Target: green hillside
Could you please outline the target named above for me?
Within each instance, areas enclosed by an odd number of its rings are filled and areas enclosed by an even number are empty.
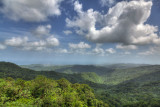
[[[82,73],[82,77],[86,80],[92,81],[98,83],[102,83],[108,85],[116,85],[125,81],[131,80],[132,79],[137,78],[146,74],[152,73],[155,72],[160,69],[160,66],[158,65],[146,65],[132,64],[134,65],[128,64],[114,64],[110,65],[101,66],[87,65],[77,65],[59,66],[51,66],[35,65],[21,66],[23,67],[40,71],[43,70],[50,70],[54,69],[54,71],[63,73],[70,74]],[[92,71],[93,73],[93,74],[91,73]]]
[[[72,73],[76,73],[89,72],[95,72],[96,74],[103,75],[103,73],[105,73],[110,72],[114,70],[113,68],[101,66],[89,65],[71,65],[59,66],[49,65],[47,66],[38,64],[34,64],[32,65],[21,65],[21,67],[30,69],[38,71],[54,71],[64,73],[70,73],[68,74]]]
[[[29,65],[20,65],[20,67],[25,68],[31,69],[37,71],[55,71],[55,70],[64,68],[71,67],[71,64],[70,66],[68,65],[64,66],[60,66],[56,65],[58,66],[54,65],[50,65],[36,64],[33,64]]]
[[[26,81],[21,79],[17,79],[15,80],[9,77],[4,79],[0,79],[0,106],[6,107],[18,107],[16,106],[23,107],[108,107],[108,105],[103,103],[103,102],[96,99],[92,89],[87,85],[85,84],[71,84],[68,80],[64,79],[56,80],[49,79],[45,77],[41,76],[39,76],[34,79],[35,80]]]
[[[4,78],[11,77],[15,79],[20,78],[24,79],[25,80],[31,80],[35,79],[38,75],[43,75],[49,78],[56,80],[63,78],[65,78],[71,82],[72,83],[76,83],[87,84],[94,89],[94,91],[95,95],[98,100],[101,100],[106,103],[111,107],[159,107],[160,105],[160,66],[158,65],[148,65],[135,67],[123,68],[125,67],[119,68],[109,68],[98,66],[94,66],[90,65],[82,66],[76,65],[75,67],[71,66],[67,67],[70,68],[65,70],[66,65],[64,68],[59,65],[59,68],[57,68],[62,70],[58,72],[52,71],[36,71],[25,68],[22,68],[12,63],[6,62],[0,62],[0,78]],[[70,74],[66,73],[61,73],[67,70],[73,73]]]
[[[101,65],[95,65],[97,66],[93,65],[52,65],[36,64],[32,64],[30,65],[21,65],[22,68],[27,68],[37,71],[52,71],[61,72],[68,73],[83,72],[94,72],[98,73],[100,71],[102,72],[103,70],[105,73],[108,68],[108,71],[112,71],[112,69],[120,69],[133,68],[147,65],[145,64],[110,64],[99,66]]]
[[[160,105],[160,71],[159,66],[148,66],[146,67],[136,68],[137,70],[140,69],[144,68],[144,70],[149,71],[143,75],[137,77],[134,75],[133,75],[132,79],[131,79],[124,81],[123,82],[116,85],[111,86],[107,88],[105,92],[102,92],[100,96],[98,97],[107,103],[111,105],[118,105],[118,107],[121,105],[128,107],[159,107]],[[126,75],[122,76],[125,78]],[[117,81],[116,78],[115,76],[115,81]],[[140,73],[136,74],[139,75],[139,74]],[[150,71],[151,73],[148,72]],[[100,94],[99,92],[98,94]]]
[[[101,83],[102,85],[104,80],[98,75],[94,72],[84,72],[80,74],[83,79],[96,83]]]
[[[77,73],[75,74],[71,74],[61,73],[53,71],[36,71],[25,68],[21,68],[21,67],[15,64],[8,62],[0,62],[0,78],[11,77],[15,79],[17,78],[21,78],[27,80],[31,80],[35,78],[35,77],[39,75],[43,75],[49,78],[55,79],[55,80],[63,78],[65,78],[73,83],[84,83],[90,81],[91,84],[94,84],[91,82],[98,83],[102,80],[101,79],[97,74],[93,73],[85,73],[81,74]]]
[[[107,75],[107,74],[102,77],[103,79],[104,77],[105,82],[104,80],[104,84],[115,85],[119,84],[120,83],[124,83],[122,82],[130,80],[136,78],[137,78],[144,75],[156,72],[160,70],[160,66],[158,65],[150,65],[148,66],[144,66],[132,68],[122,69],[115,69],[114,72],[110,73],[110,75]]]

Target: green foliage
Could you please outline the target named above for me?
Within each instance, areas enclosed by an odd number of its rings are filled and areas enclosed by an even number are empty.
[[[45,107],[107,107],[107,104],[103,103],[103,102],[96,99],[94,95],[93,91],[88,85],[84,84],[77,84],[79,83],[73,84],[71,83],[67,80],[63,78],[59,80],[54,80],[47,78],[43,76],[37,76],[34,80],[26,81],[21,79],[17,79],[15,80],[11,78],[0,79],[0,106],[31,106],[40,107],[38,106]]]
[[[83,72],[85,73],[81,73],[81,77],[85,80],[86,80],[96,83],[103,83],[103,79],[98,75],[94,72]]]

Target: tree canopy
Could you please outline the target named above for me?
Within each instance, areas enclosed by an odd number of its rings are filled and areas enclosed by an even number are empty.
[[[51,107],[49,106],[56,107],[107,107],[108,105],[99,100],[96,99],[92,89],[87,85],[85,84],[77,84],[79,83],[73,84],[71,83],[67,80],[63,78],[59,80],[54,80],[47,78],[43,76],[37,76],[34,80],[26,81],[19,78],[19,79],[14,80],[13,78],[9,77],[8,78],[0,79],[0,105],[3,106],[34,106]]]

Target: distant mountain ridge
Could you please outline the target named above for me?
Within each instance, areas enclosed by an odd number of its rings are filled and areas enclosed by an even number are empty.
[[[98,67],[102,69],[102,68],[107,69],[105,68],[112,69],[110,68],[115,69],[119,69],[132,68],[142,66],[148,65],[146,64],[125,64],[121,63],[119,64],[115,64],[99,65],[59,65],[43,64],[38,64],[24,65],[20,65],[21,67],[26,68],[27,68],[38,71],[51,71],[56,70],[58,72],[65,72],[65,70],[67,74],[68,73],[70,69],[75,70],[72,72],[89,72],[88,69],[93,70],[94,70],[94,68]],[[75,68],[79,68],[84,70],[82,71],[78,71],[80,70]]]
[[[100,66],[92,65],[75,65],[57,66],[49,66],[45,67],[42,65],[24,65],[21,67],[32,69],[39,71],[44,70],[51,71],[53,69],[57,72],[69,74],[82,73],[82,75],[85,77],[87,77],[83,75],[87,73],[88,72],[93,72],[97,74],[96,77],[99,78],[97,82],[98,83],[100,83],[110,85],[116,85],[120,83],[122,83],[126,81],[134,79],[149,73],[155,72],[160,69],[160,65],[156,65],[138,64],[113,64],[109,65]],[[89,80],[93,80],[91,76],[89,79]],[[96,81],[91,81],[94,82]]]
[[[25,68],[21,68],[21,67],[15,64],[8,62],[0,62],[0,73],[7,76],[15,76],[16,78],[25,76],[26,75],[32,75],[28,77],[24,77],[29,79],[34,77],[36,75],[41,75],[41,74],[49,76],[47,77],[52,77],[56,79],[60,79],[60,77],[64,77],[70,80],[72,79],[79,81],[86,80],[91,81],[97,83],[112,85],[114,85],[122,83],[126,81],[133,80],[139,77],[144,77],[142,76],[154,74],[154,72],[160,71],[160,65],[150,65],[140,66],[132,68],[121,68],[123,69],[117,68],[119,69],[107,67],[102,66],[88,65],[77,65],[59,66],[55,66],[54,71],[38,71],[38,72],[27,68],[29,68],[30,67]],[[35,66],[38,67],[42,65],[34,65],[35,68]],[[121,65],[116,65],[119,66]],[[6,73],[9,72],[8,74]],[[154,77],[149,77],[152,78]],[[0,76],[2,76],[1,74]],[[3,72],[4,71],[6,72]],[[77,79],[78,77],[78,80]]]

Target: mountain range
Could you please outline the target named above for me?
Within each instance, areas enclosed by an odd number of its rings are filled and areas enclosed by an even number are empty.
[[[55,80],[63,78],[65,78],[71,82],[72,83],[80,83],[87,84],[91,87],[93,88],[97,98],[104,101],[106,103],[110,105],[108,106],[115,107],[124,107],[122,106],[131,107],[135,107],[140,106],[140,107],[146,104],[151,106],[151,107],[155,105],[160,105],[159,103],[160,99],[160,65],[153,65],[127,64],[121,64],[105,65],[101,66],[97,65],[68,65],[64,66],[42,65],[22,65],[20,66],[13,63],[7,62],[0,62],[0,78],[11,77],[15,79],[17,78],[21,78],[27,80],[31,80],[35,78],[39,75],[43,75],[49,78],[55,79]],[[148,107],[150,106],[145,106]]]

